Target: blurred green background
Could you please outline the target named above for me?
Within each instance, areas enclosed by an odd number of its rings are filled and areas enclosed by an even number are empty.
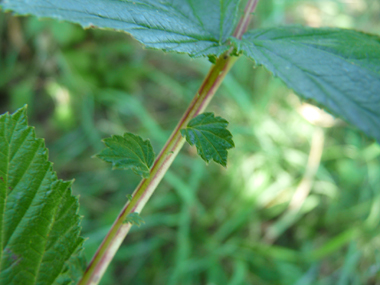
[[[117,254],[101,284],[296,284],[300,285],[315,284],[380,284],[380,146],[352,127],[302,102],[285,86],[262,67],[255,68],[249,60],[241,58],[227,77],[208,110],[229,120],[236,147],[230,151],[227,170],[211,162],[208,166],[197,156],[194,148],[186,145],[141,214],[146,223],[140,227],[134,227]],[[85,244],[85,255],[90,259],[126,200],[126,195],[132,193],[140,178],[130,171],[111,171],[111,166],[91,157],[103,147],[101,138],[129,131],[151,140],[156,153],[160,150],[201,83],[210,66],[206,59],[191,59],[187,56],[143,49],[140,44],[127,35],[111,31],[85,30],[76,25],[48,20],[41,21],[32,17],[18,18],[0,12],[0,112],[13,111],[27,103],[30,124],[36,126],[37,136],[45,138],[55,169],[62,179],[75,179],[73,192],[80,195],[83,235],[88,238]],[[298,23],[315,27],[326,26],[352,28],[380,35],[380,2],[376,0],[305,1],[295,0],[261,0],[252,25],[259,27]]]

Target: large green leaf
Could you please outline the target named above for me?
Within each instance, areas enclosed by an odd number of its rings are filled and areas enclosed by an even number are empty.
[[[0,4],[3,9],[13,11],[18,14],[23,15],[31,14],[40,17],[46,17],[78,23],[84,27],[90,27],[109,28],[128,32],[147,47],[185,53],[195,56],[209,55],[214,54],[219,55],[224,51],[228,49],[227,38],[231,35],[236,22],[238,9],[240,0],[130,0],[32,0],[0,0]]]
[[[232,139],[232,135],[226,128],[228,125],[228,121],[220,117],[214,117],[214,114],[207,112],[199,115],[191,120],[185,129],[181,129],[181,135],[184,136],[190,145],[195,145],[198,153],[202,159],[208,162],[212,159],[216,162],[224,166],[227,164],[227,159],[228,149],[234,147],[234,143]]]
[[[114,135],[111,137],[104,139],[103,141],[107,147],[98,154],[96,156],[101,159],[112,164],[115,169],[132,169],[137,174],[145,178],[148,178],[150,173],[150,168],[154,161],[155,155],[151,144],[149,140],[144,140],[140,137],[131,133],[126,133],[122,136]]]
[[[27,126],[26,107],[11,115],[5,114],[0,116],[0,243],[2,247],[0,258],[0,284],[68,284],[81,274],[83,267],[82,257],[80,255],[83,239],[79,237],[80,229],[80,218],[77,213],[78,209],[78,200],[71,195],[71,182],[66,182],[57,179],[56,173],[52,169],[52,165],[48,160],[48,152],[42,139],[36,139],[34,129]]]
[[[233,39],[239,50],[243,51],[246,55],[255,60],[257,64],[263,65],[281,79],[300,96],[313,99],[324,106],[333,113],[355,125],[368,135],[380,141],[380,37],[350,30],[331,28],[325,28],[317,29],[291,26],[287,27],[254,30],[244,35],[242,40]]]

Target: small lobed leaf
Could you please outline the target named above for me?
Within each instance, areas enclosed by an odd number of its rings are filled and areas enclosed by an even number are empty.
[[[48,160],[48,152],[42,139],[37,139],[33,128],[27,126],[26,106],[11,115],[7,114],[0,115],[0,242],[2,250],[0,256],[0,284],[70,284],[76,281],[82,274],[85,268],[84,258],[81,253],[83,239],[79,235],[81,229],[80,224],[80,218],[77,213],[79,207],[77,198],[72,196],[70,187],[72,183],[58,180],[56,174],[52,169],[52,165]]]
[[[215,117],[213,113],[208,112],[199,115],[191,120],[185,129],[181,129],[181,135],[186,138],[186,139],[190,145],[195,145],[198,153],[201,157],[204,160],[208,163],[212,158],[216,162],[224,166],[227,164],[227,156],[228,152],[227,150],[234,147],[234,143],[232,139],[232,135],[226,128],[229,122],[220,117]]]
[[[137,174],[145,178],[149,178],[150,168],[154,161],[155,157],[152,146],[149,140],[143,140],[142,138],[131,133],[126,133],[122,136],[115,135],[109,138],[104,139],[103,141],[107,147],[95,156],[107,162],[112,163],[114,169],[132,169]]]
[[[231,39],[240,51],[255,61],[258,65],[263,65],[275,75],[280,78],[299,95],[305,98],[314,100],[336,115],[355,125],[369,136],[380,141],[380,37],[351,30],[332,28],[312,28],[297,26],[282,27],[253,30],[244,35],[242,40]]]
[[[90,27],[109,28],[129,33],[148,48],[152,48],[183,53],[187,53],[191,56],[205,56],[214,54],[218,56],[229,48],[228,39],[234,29],[238,16],[238,10],[241,0],[170,0],[164,1],[158,0],[41,0],[0,0],[0,7],[6,10],[10,10],[20,15],[34,15],[38,17],[45,17],[77,23],[86,28]]]

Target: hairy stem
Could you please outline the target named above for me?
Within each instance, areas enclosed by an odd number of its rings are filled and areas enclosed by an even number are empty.
[[[207,106],[228,72],[237,59],[235,56],[230,56],[231,49],[219,57],[216,62],[211,68],[198,91],[173,132],[158,156],[155,161],[150,173],[149,178],[141,180],[134,192],[131,200],[126,203],[90,263],[78,285],[93,285],[98,284],[107,267],[124,239],[128,233],[132,225],[124,222],[128,214],[141,211],[170,166],[186,140],[180,135],[180,130],[186,127],[190,120],[205,110]],[[257,5],[258,0],[249,0],[245,10],[244,15],[240,21],[234,34],[235,37],[240,38],[246,30],[252,13]]]

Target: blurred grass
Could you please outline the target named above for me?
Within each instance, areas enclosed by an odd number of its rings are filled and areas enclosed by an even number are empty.
[[[240,58],[208,109],[229,120],[236,146],[230,153],[227,170],[212,163],[206,166],[193,148],[186,146],[178,157],[142,213],[145,224],[132,230],[103,279],[102,284],[313,284],[380,284],[380,146],[340,120],[332,122],[329,117],[302,104],[296,96],[262,67],[256,68],[247,60]],[[131,172],[111,171],[109,166],[91,157],[102,148],[101,138],[129,131],[150,139],[157,154],[199,86],[210,65],[206,59],[189,59],[186,55],[166,54],[159,51],[145,50],[127,35],[110,31],[83,30],[78,26],[49,20],[39,21],[32,17],[16,18],[0,12],[0,112],[13,111],[25,104],[29,105],[28,113],[39,137],[44,137],[50,151],[50,158],[61,178],[76,179],[73,190],[80,197],[83,220],[83,236],[87,237],[85,252],[90,259],[126,200],[126,194],[131,193],[140,179]],[[272,0],[260,2],[253,22],[253,26],[270,26],[295,23],[313,26],[338,26],[380,34],[380,4],[377,0],[335,1]]]

